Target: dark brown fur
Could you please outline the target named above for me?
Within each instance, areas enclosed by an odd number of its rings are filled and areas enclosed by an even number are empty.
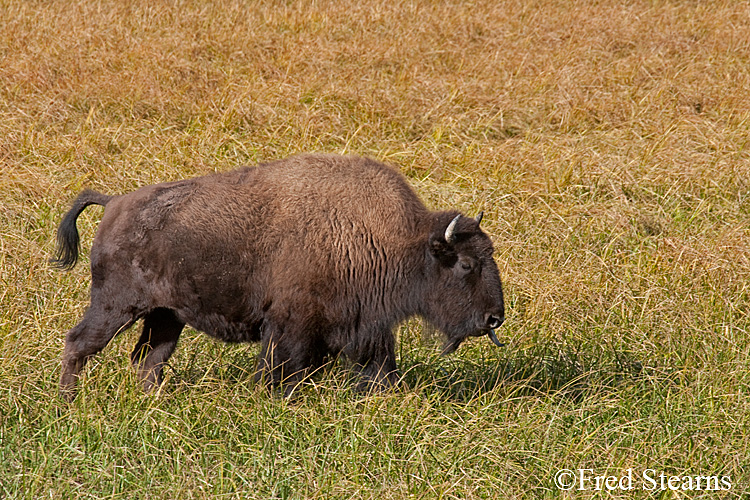
[[[324,155],[305,155],[211,176],[149,186],[128,194],[110,197],[89,190],[80,194],[58,229],[57,266],[68,269],[76,264],[78,249],[77,216],[90,204],[107,205],[91,250],[91,305],[80,322],[68,332],[62,360],[61,392],[68,400],[74,397],[77,377],[87,360],[106,346],[115,335],[143,317],[143,331],[131,357],[147,390],[160,383],[163,367],[175,347],[185,324],[228,342],[263,342],[257,377],[291,387],[328,356],[344,355],[359,369],[365,386],[389,386],[398,382],[393,327],[410,316],[421,316],[447,334],[446,352],[452,351],[468,336],[483,335],[503,321],[504,311],[502,288],[490,241],[473,218],[460,217],[453,244],[444,238],[446,228],[457,212],[429,212],[397,171],[370,159]]]

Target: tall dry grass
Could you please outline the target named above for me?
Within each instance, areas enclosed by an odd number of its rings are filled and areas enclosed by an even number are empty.
[[[380,497],[560,497],[551,479],[556,469],[589,466],[602,473],[650,467],[677,474],[726,473],[735,477],[731,497],[748,491],[749,248],[750,10],[746,2],[639,1],[363,2],[51,2],[0,0],[0,206],[0,497]],[[56,379],[63,336],[86,307],[88,276],[85,264],[65,275],[48,269],[55,227],[70,200],[84,185],[115,194],[156,182],[212,172],[306,150],[370,155],[398,165],[431,206],[485,212],[485,227],[495,240],[509,308],[504,352],[471,343],[450,359],[437,359],[435,346],[419,343],[419,324],[401,330],[401,361],[413,390],[362,401],[337,385],[343,374],[335,369],[297,406],[262,396],[248,380],[253,349],[215,345],[196,334],[185,333],[162,399],[140,395],[125,365],[132,338],[116,340],[92,367],[79,402],[68,408],[55,399]],[[99,216],[93,209],[80,219],[84,248],[88,250]]]

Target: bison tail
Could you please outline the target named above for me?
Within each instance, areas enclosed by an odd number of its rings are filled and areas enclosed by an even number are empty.
[[[79,235],[76,223],[78,217],[83,210],[88,206],[94,204],[105,206],[113,197],[96,192],[92,190],[85,190],[74,201],[71,208],[64,217],[58,228],[56,236],[57,246],[54,257],[50,261],[51,265],[59,269],[68,270],[72,269],[77,262],[79,251]]]

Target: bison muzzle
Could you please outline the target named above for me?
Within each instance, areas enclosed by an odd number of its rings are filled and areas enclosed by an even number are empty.
[[[125,195],[109,196],[89,190],[80,193],[56,232],[58,245],[53,264],[68,270],[78,261],[79,238],[75,220],[91,204],[106,205],[91,251],[91,303],[81,321],[66,334],[59,391],[66,400],[74,399],[77,378],[88,359],[103,349],[114,336],[142,318],[142,333],[130,357],[147,391],[161,383],[163,367],[174,350],[185,324],[226,342],[262,342],[256,378],[290,390],[329,357],[345,356],[361,375],[361,389],[387,387],[398,383],[394,328],[407,318],[419,315],[446,335],[445,353],[453,352],[466,337],[487,335],[498,344],[494,331],[504,320],[503,292],[490,238],[480,229],[481,216],[468,218],[453,211],[429,212],[397,170],[370,159],[329,155],[302,155],[283,160],[192,179],[147,186]]]

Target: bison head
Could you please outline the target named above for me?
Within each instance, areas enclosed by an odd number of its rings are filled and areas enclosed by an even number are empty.
[[[466,337],[487,335],[495,344],[501,345],[494,332],[504,321],[504,304],[502,287],[498,269],[493,257],[493,245],[488,236],[480,229],[481,213],[474,219],[448,212],[435,213],[435,219],[428,243],[427,258],[427,281],[425,318],[447,336],[443,353],[447,354],[456,350]]]

